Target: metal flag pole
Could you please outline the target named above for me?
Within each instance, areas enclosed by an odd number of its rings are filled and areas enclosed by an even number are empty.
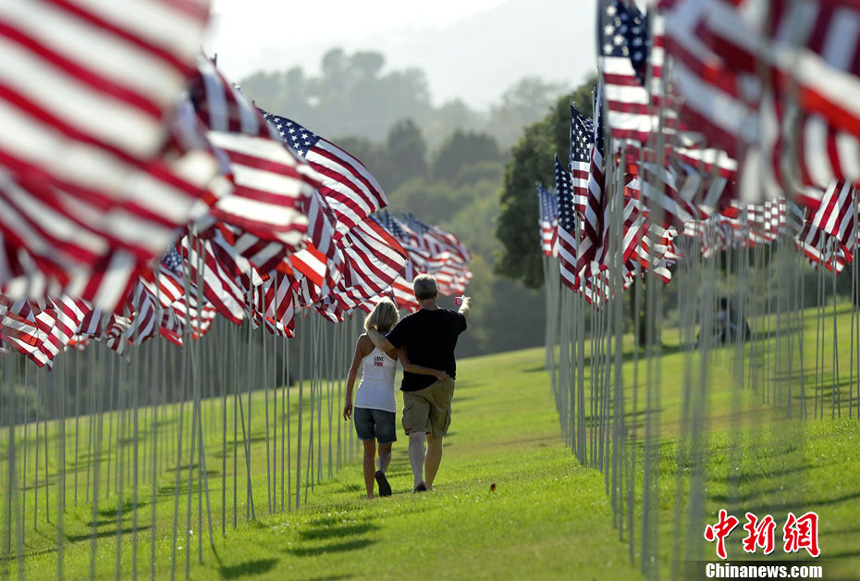
[[[23,393],[24,413],[23,418],[24,424],[23,459],[21,475],[22,482],[21,503],[21,515],[22,535],[26,530],[27,479],[28,445],[29,436],[28,431],[29,419],[30,395],[29,367],[24,360],[23,365],[24,388]],[[10,379],[12,382],[10,389],[14,390],[14,383],[19,375],[15,373],[15,366],[12,366],[11,376]]]
[[[8,415],[7,420],[8,431],[7,444],[6,497],[3,502],[5,515],[2,544],[0,574],[5,579],[9,579],[9,567],[12,550],[13,522],[18,527],[19,520],[14,508],[17,504],[16,445],[15,427],[16,423],[15,410],[15,401],[14,368],[7,357],[3,368],[3,379],[2,383],[5,393],[6,407]],[[21,572],[21,550],[16,550],[18,562],[18,568]]]
[[[260,324],[261,342],[261,375],[264,400],[265,422],[266,448],[266,471],[268,514],[271,514],[273,509],[272,502],[272,484],[271,480],[272,476],[271,463],[271,447],[270,443],[271,437],[270,431],[269,392],[267,377],[266,345],[265,336],[265,324]]]
[[[289,432],[290,428],[289,415],[290,411],[289,404],[289,348],[287,339],[282,339],[282,362],[280,367],[282,372],[281,379],[282,392],[281,403],[281,498],[280,507],[282,512],[285,508],[285,496],[289,496],[290,486],[288,471],[291,465],[286,446],[290,444],[289,437]]]
[[[36,402],[35,409],[35,445],[34,474],[34,496],[33,500],[34,510],[33,526],[34,532],[38,530],[39,485],[40,438],[41,385],[40,375],[36,374],[35,382],[36,386],[35,395]]]
[[[304,377],[304,366],[306,335],[306,316],[301,324],[300,343],[299,366],[299,382],[298,405],[298,425],[296,455],[296,508],[298,509],[300,505],[301,482],[302,442],[303,403]],[[297,333],[298,331],[298,322],[297,320]]]
[[[327,390],[328,418],[328,466],[327,475],[329,479],[333,477],[333,413],[334,407],[333,382],[335,375],[335,364],[338,353],[337,348],[336,325],[332,325],[327,335],[331,335],[331,353],[329,357],[329,374],[326,382]]]
[[[232,372],[233,394],[233,529],[237,529],[238,511],[238,506],[237,502],[238,496],[238,433],[240,400],[239,385],[239,366],[238,357],[233,358]],[[231,353],[238,354],[238,337],[240,332],[240,328],[230,328]]]
[[[93,383],[97,386],[96,394],[98,409],[98,415],[94,446],[93,461],[93,495],[91,515],[90,564],[89,575],[91,580],[95,578],[97,550],[99,511],[99,497],[101,474],[101,456],[104,431],[104,392],[110,381],[109,375],[105,373],[104,350],[99,345],[97,365],[94,369],[99,369],[98,380]]]
[[[66,408],[67,401],[66,378],[66,360],[61,363],[62,367],[54,378],[54,391],[59,401],[59,418],[57,436],[57,448],[58,477],[60,490],[57,494],[57,559],[58,579],[62,580],[64,576],[64,559],[65,539],[64,518],[66,502]],[[59,389],[56,388],[59,383]],[[54,407],[56,412],[56,403]]]
[[[278,509],[277,495],[278,489],[278,476],[277,472],[278,466],[277,456],[278,442],[278,381],[279,377],[277,343],[277,334],[274,332],[270,334],[272,338],[272,354],[273,368],[272,372],[273,394],[273,414],[272,412],[273,421],[272,458],[271,456],[272,468],[272,486],[273,490],[272,499],[274,510]],[[273,284],[275,292],[277,298],[277,280]]]
[[[289,420],[292,413],[292,406],[290,406],[290,347],[288,342],[284,340],[284,358],[286,362],[284,366],[284,395],[281,399],[281,411],[282,417],[286,410],[286,429],[281,430],[281,511],[284,507],[284,496],[286,496],[287,504],[287,508],[291,509],[293,505],[293,500],[291,496],[293,487],[292,476],[291,470],[293,465],[291,453],[292,447],[292,422]],[[284,484],[284,473],[286,473],[286,487]],[[296,324],[294,318],[294,330]],[[286,442],[284,437],[286,431]]]
[[[116,545],[115,578],[118,581],[122,578],[122,551],[124,495],[125,491],[125,472],[123,468],[125,449],[125,436],[127,383],[128,367],[128,361],[121,361],[117,386],[117,413],[119,413],[119,420],[117,430],[117,458],[114,464],[115,470],[115,489],[117,497],[116,506]]]

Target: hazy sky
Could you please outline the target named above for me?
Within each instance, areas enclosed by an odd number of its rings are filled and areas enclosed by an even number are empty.
[[[300,65],[308,74],[317,74],[321,57],[327,49],[338,46],[350,52],[356,50],[377,50],[386,55],[388,70],[416,66],[424,69],[429,77],[434,103],[460,96],[473,105],[484,106],[496,100],[503,90],[526,75],[537,75],[550,81],[562,81],[575,87],[594,66],[593,29],[595,0],[437,0],[431,4],[390,0],[326,0],[322,2],[301,2],[278,0],[213,0],[213,20],[205,49],[208,55],[217,54],[219,68],[234,82],[257,70],[283,70]]]

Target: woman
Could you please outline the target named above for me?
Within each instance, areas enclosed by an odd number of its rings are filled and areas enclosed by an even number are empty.
[[[364,447],[363,464],[367,498],[374,498],[374,478],[379,485],[379,496],[391,496],[391,489],[385,474],[390,462],[392,445],[396,438],[395,421],[396,407],[394,379],[398,357],[405,370],[414,373],[434,376],[441,381],[447,378],[446,372],[413,365],[408,361],[404,349],[385,352],[375,347],[365,332],[359,337],[349,371],[343,416],[348,421],[353,414],[352,394],[359,367],[362,367],[362,376],[356,393],[354,413],[354,421],[356,432]],[[399,320],[397,308],[390,299],[382,299],[365,319],[364,330],[374,329],[384,334],[388,333]],[[375,466],[378,443],[378,462]]]

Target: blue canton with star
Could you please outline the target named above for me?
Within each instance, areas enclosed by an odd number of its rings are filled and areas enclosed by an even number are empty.
[[[558,216],[559,226],[569,232],[574,232],[575,226],[575,215],[571,173],[565,168],[556,155],[555,160],[555,176],[556,188],[558,195]]]
[[[430,230],[430,226],[429,226],[416,218],[410,213],[403,213],[403,219],[407,227],[417,233],[420,237]]]
[[[180,275],[183,263],[183,259],[177,250],[175,246],[171,246],[169,250],[163,255],[161,260],[163,265],[172,272]]]
[[[308,151],[321,139],[317,135],[290,119],[269,113],[261,109],[260,111],[267,122],[275,126],[285,143],[298,153],[301,157],[306,158]]]
[[[601,39],[601,54],[606,57],[629,58],[638,81],[644,86],[650,47],[647,16],[640,12],[636,7],[620,0],[615,0],[606,4],[598,37]]]
[[[410,237],[406,233],[402,228],[400,223],[397,219],[392,216],[389,221],[389,230],[393,236],[401,240],[406,240]]]
[[[590,158],[590,147],[594,134],[594,127],[592,121],[580,113],[571,104],[570,154],[569,161],[571,167],[576,163],[588,163]]]
[[[537,185],[537,189],[540,203],[540,218],[541,222],[551,222],[558,217],[557,199],[552,193],[548,191],[541,185]]]

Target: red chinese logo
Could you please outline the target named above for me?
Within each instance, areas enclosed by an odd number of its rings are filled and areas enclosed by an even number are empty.
[[[772,515],[767,515],[759,521],[754,514],[746,512],[747,523],[743,528],[749,533],[743,540],[743,548],[746,553],[755,553],[758,546],[764,549],[764,554],[770,554],[774,549],[774,539],[775,523]]]
[[[813,557],[818,557],[820,553],[818,542],[818,515],[814,512],[808,512],[798,517],[789,511],[783,530],[783,548],[786,553],[793,553],[804,549]],[[748,553],[755,553],[760,547],[765,555],[772,553],[775,547],[775,532],[776,524],[771,514],[759,519],[754,513],[745,513],[747,522],[742,528],[748,533],[742,541],[743,550]],[[739,522],[737,518],[728,514],[726,510],[720,509],[717,523],[706,525],[703,537],[710,542],[716,542],[716,554],[722,559],[727,559],[725,541]]]
[[[727,557],[725,549],[725,539],[737,525],[739,521],[735,516],[727,516],[727,511],[720,508],[719,515],[719,519],[717,523],[713,525],[707,525],[704,533],[704,537],[707,541],[712,542],[717,541],[717,546],[716,551],[718,556],[723,559]]]
[[[786,553],[796,552],[803,548],[813,557],[818,557],[820,553],[818,545],[818,515],[813,512],[808,512],[797,519],[793,513],[789,512],[785,526],[783,527],[784,535],[784,549]]]

